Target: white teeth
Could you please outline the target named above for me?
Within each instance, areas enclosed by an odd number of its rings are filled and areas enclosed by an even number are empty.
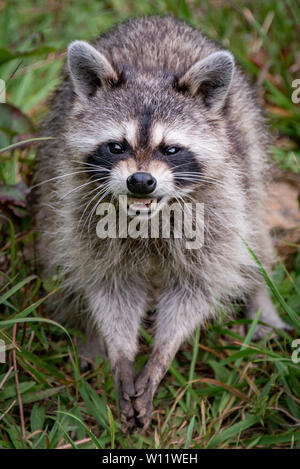
[[[147,212],[155,209],[157,204],[157,198],[144,198],[146,199],[128,197],[128,208],[134,211]]]

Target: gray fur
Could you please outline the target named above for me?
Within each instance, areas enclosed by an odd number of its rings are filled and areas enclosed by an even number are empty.
[[[84,330],[93,344],[104,339],[120,396],[121,417],[125,430],[132,430],[135,425],[146,428],[150,420],[153,395],[179,347],[197,328],[216,318],[221,307],[231,313],[231,306],[237,297],[250,302],[250,318],[260,305],[264,310],[264,320],[280,328],[284,327],[267,295],[260,273],[244,244],[245,240],[268,270],[273,262],[271,242],[264,223],[269,169],[266,148],[268,141],[263,118],[251,90],[239,69],[234,67],[231,54],[222,51],[199,31],[171,18],[150,17],[135,19],[121,25],[95,42],[95,49],[77,42],[71,45],[69,53],[70,80],[68,74],[53,99],[51,111],[44,124],[43,136],[55,136],[55,141],[45,142],[38,152],[38,182],[49,181],[38,186],[39,200],[37,220],[43,234],[40,249],[46,278],[59,272],[63,278],[61,289],[49,306],[60,321]],[[99,199],[93,199],[97,185],[90,182],[90,174],[84,172],[87,156],[104,142],[124,139],[130,142],[134,152],[130,158],[115,165],[109,172],[110,189],[103,201],[126,191],[126,177],[134,171],[151,171],[158,180],[157,192],[170,200],[191,200],[205,203],[205,241],[202,249],[186,250],[184,239],[114,239],[100,240],[96,235],[97,217],[94,210]],[[154,156],[163,140],[170,145],[181,144],[193,153],[202,169],[202,180],[181,188],[175,185],[172,169]],[[134,377],[133,363],[138,350],[139,328],[146,311],[156,305],[156,325],[153,351],[148,363],[140,376]],[[82,59],[90,71],[99,75],[100,83],[93,89],[80,70]],[[218,78],[216,87],[200,88],[208,69],[210,78]],[[115,85],[102,78],[113,75]],[[179,89],[185,83],[188,89]]]

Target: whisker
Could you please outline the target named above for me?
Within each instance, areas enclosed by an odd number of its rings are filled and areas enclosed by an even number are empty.
[[[184,163],[174,166],[171,168],[173,170],[183,166],[186,166],[187,164],[187,162],[184,162]]]
[[[93,189],[88,191],[87,193],[83,194],[83,199],[89,199],[92,193],[93,193],[98,190],[103,190],[107,187],[108,183],[107,182],[101,185],[97,185],[97,187]]]
[[[85,173],[96,172],[96,170],[80,170],[82,171],[77,171],[70,173],[65,174],[57,176],[53,178],[51,178],[45,181],[43,181],[31,187],[30,189],[33,189],[39,186],[52,181],[63,178],[68,176],[72,176],[72,175]]]
[[[187,182],[196,183],[198,182],[205,183],[218,185],[222,186],[221,185],[219,182],[215,181],[211,181],[200,178],[191,178],[180,176],[182,177],[179,177],[180,180],[189,181]]]
[[[74,188],[62,197],[60,198],[64,199],[65,198],[72,193],[76,192],[82,188],[90,184],[100,182],[106,179],[109,179],[109,177],[102,177],[104,178],[96,179],[92,180]]]
[[[92,202],[96,199],[98,195],[102,195],[100,194],[104,192],[102,191],[106,191],[108,184],[106,184],[103,188],[102,186],[102,190],[99,190],[95,196],[89,201],[84,210],[79,221],[79,226],[81,222],[83,217],[86,212],[86,211]],[[94,191],[100,188],[98,187],[91,191],[90,194]],[[85,224],[84,225],[85,227]]]
[[[79,161],[75,160],[70,160],[76,163],[77,164],[85,165],[88,166],[96,168],[99,168],[99,170],[106,171],[106,172],[110,172],[111,170],[107,168],[103,167],[99,165],[93,164],[86,162]]]
[[[183,176],[188,177],[191,179],[199,179],[209,181],[217,182],[221,183],[222,181],[219,180],[219,179],[208,176],[201,174],[185,172],[175,173],[175,178]]]
[[[180,171],[182,172],[177,172],[173,175],[175,179],[181,177],[181,176],[185,176],[191,178],[201,178],[202,180],[213,181],[217,183],[219,183],[223,182],[218,179],[210,176],[208,176],[200,172],[196,172]]]
[[[205,175],[200,172],[191,172],[185,171],[187,172],[177,172],[176,171],[175,176],[179,175],[198,176],[203,178],[212,180],[219,181],[218,179],[210,176]]]
[[[95,203],[93,208],[90,212],[88,219],[88,234],[90,231],[90,226],[92,219],[94,213],[101,202],[106,196],[109,192],[108,190],[101,196],[100,200],[99,200]]]

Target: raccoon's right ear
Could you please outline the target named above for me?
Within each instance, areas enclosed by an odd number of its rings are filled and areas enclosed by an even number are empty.
[[[229,90],[234,70],[234,60],[232,54],[226,51],[219,51],[209,55],[205,58],[198,61],[189,68],[182,77],[178,80],[177,84],[178,88],[189,91],[193,96],[197,95],[201,95],[205,104],[210,108],[216,110],[220,109],[223,105],[226,97]]]
[[[113,67],[103,54],[102,54],[91,45],[84,41],[74,41],[69,45],[68,52],[68,65],[71,77],[74,85],[75,91],[79,96],[90,97],[96,93],[97,88],[103,85],[110,84],[118,82],[118,76]]]

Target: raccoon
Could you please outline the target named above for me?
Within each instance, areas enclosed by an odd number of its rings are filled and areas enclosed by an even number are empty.
[[[252,91],[230,52],[223,50],[199,31],[171,17],[144,17],[131,20],[104,34],[92,45],[84,41],[73,41],[68,48],[68,65],[62,85],[58,88],[51,105],[51,112],[44,122],[42,135],[50,138],[39,149],[37,157],[38,183],[37,223],[42,234],[39,250],[46,277],[60,275],[61,289],[48,303],[55,316],[66,325],[79,328],[86,335],[86,343],[81,343],[80,354],[84,365],[99,354],[108,356],[119,396],[120,419],[125,433],[147,428],[151,418],[153,396],[181,344],[200,326],[204,329],[208,321],[219,319],[221,313],[230,314],[237,298],[245,302],[247,318],[253,318],[261,307],[261,321],[280,329],[288,328],[275,311],[260,272],[248,248],[252,248],[267,270],[272,266],[272,247],[264,219],[270,170],[267,149],[269,139],[262,114]],[[152,220],[175,200],[183,210],[187,202],[204,204],[204,220],[200,223],[191,215],[195,229],[203,229],[204,241],[188,250],[184,238],[158,236],[146,238],[116,236],[104,238],[97,236],[98,208],[104,201],[114,206],[117,219],[120,215],[119,196],[128,196],[126,220],[145,215]],[[137,375],[134,368],[141,322],[150,308],[155,308],[154,346],[145,368]],[[254,332],[258,338],[266,332],[262,325]]]

